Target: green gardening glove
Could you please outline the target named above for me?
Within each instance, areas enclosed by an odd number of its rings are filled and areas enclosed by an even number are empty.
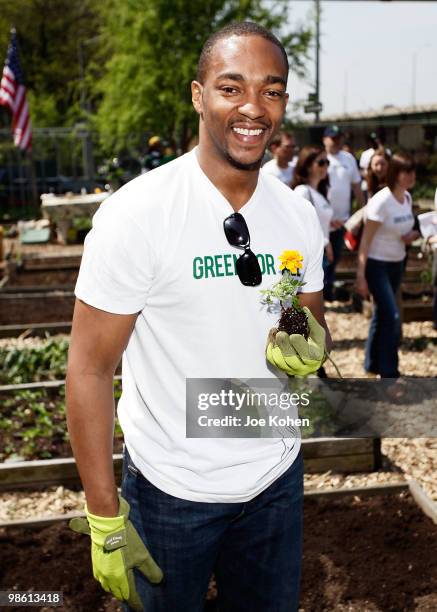
[[[73,531],[90,535],[91,539],[91,554],[94,578],[99,581],[105,590],[112,593],[117,599],[127,601],[130,607],[137,611],[141,612],[143,608],[135,586],[133,567],[138,568],[152,584],[162,582],[163,574],[144,545],[138,533],[132,523],[128,519],[130,507],[125,498],[119,497],[120,505],[119,516],[113,517],[102,517],[90,514],[85,506],[86,518],[75,518],[70,521],[69,526]]]
[[[327,356],[325,345],[326,333],[324,328],[320,325],[307,307],[302,308],[307,317],[309,330],[309,336],[307,341],[301,334],[293,334],[289,335],[285,332],[279,331],[275,328],[271,329],[269,335],[266,350],[266,358],[273,365],[291,376],[306,376],[317,371],[325,361]]]

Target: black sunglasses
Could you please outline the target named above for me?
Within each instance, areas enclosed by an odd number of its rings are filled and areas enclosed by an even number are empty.
[[[262,283],[262,275],[258,259],[250,248],[250,237],[248,228],[244,218],[240,213],[236,212],[225,219],[223,223],[225,235],[228,241],[232,246],[244,249],[244,253],[236,260],[236,270],[241,283],[246,286],[256,286]]]
[[[317,161],[317,163],[319,167],[328,166],[330,165],[330,161],[327,159],[321,159]]]

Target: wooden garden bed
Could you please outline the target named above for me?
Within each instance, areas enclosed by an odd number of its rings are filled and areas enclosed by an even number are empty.
[[[329,470],[348,473],[372,471],[380,467],[380,457],[379,444],[373,440],[368,438],[352,439],[347,438],[327,439],[320,439],[310,439],[302,441],[302,446],[306,473],[313,473],[325,472]],[[81,484],[74,459],[70,457],[66,458],[4,463],[0,464],[0,491],[29,488],[42,488],[54,485],[72,486]],[[114,455],[114,466],[115,472],[119,478],[121,474],[122,455]]]
[[[369,498],[356,495],[339,499],[325,498],[321,499],[305,498],[304,509],[304,540],[300,612],[352,612],[413,611],[429,612],[437,610],[437,528],[418,508],[408,492],[396,495],[381,495]],[[88,538],[71,532],[65,520],[49,525],[31,529],[13,527],[0,529],[0,538],[2,545],[2,565],[0,571],[0,589],[37,590],[62,590],[64,597],[64,612],[101,609],[107,612],[121,612],[121,604],[104,592],[92,578]],[[214,596],[215,592],[212,583],[204,609],[211,612],[216,609]]]

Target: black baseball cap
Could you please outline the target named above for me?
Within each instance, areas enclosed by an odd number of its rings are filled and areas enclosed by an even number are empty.
[[[324,131],[324,137],[329,137],[334,138],[342,136],[343,134],[342,130],[336,125],[333,125],[326,127]]]

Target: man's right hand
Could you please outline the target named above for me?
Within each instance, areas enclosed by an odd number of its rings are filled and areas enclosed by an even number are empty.
[[[112,593],[117,599],[127,601],[130,607],[139,612],[143,610],[141,602],[135,587],[133,568],[136,568],[143,573],[150,582],[155,584],[162,582],[163,574],[145,546],[134,526],[128,519],[130,507],[127,501],[120,497],[119,515],[114,517],[104,517],[93,515],[85,508],[87,518],[75,518],[70,521],[69,526],[74,531],[90,535],[91,539],[91,553],[94,578],[99,581],[105,590]]]

